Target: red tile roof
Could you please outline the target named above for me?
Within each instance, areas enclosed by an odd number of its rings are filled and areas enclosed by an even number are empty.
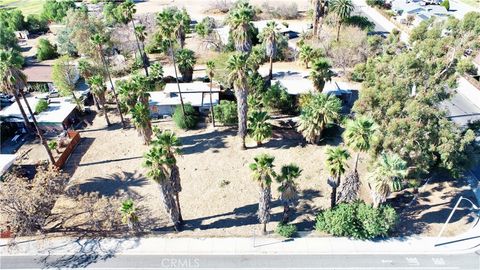
[[[23,72],[27,77],[27,82],[38,82],[49,83],[53,82],[52,76],[52,72],[53,70],[51,65],[33,65],[31,66],[27,66],[23,71]]]

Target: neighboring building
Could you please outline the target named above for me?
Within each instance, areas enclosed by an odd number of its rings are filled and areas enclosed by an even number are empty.
[[[181,105],[177,84],[175,83],[167,83],[163,91],[149,92],[150,96],[149,103],[152,117],[159,118],[172,115],[176,106]],[[184,103],[186,104],[190,104],[201,113],[209,112],[210,108],[210,92],[209,83],[197,82],[191,83],[181,83],[180,86]],[[219,103],[219,87],[212,87],[212,101],[213,107]]]
[[[414,27],[424,21],[434,17],[441,19],[446,19],[449,14],[445,7],[438,5],[442,1],[433,1],[439,3],[435,4],[431,4],[430,2],[420,1],[398,0],[394,0],[391,4],[391,10],[397,14],[396,20],[404,24],[412,24]]]
[[[4,174],[9,171],[10,168],[13,164],[16,158],[16,155],[14,154],[0,154],[0,180],[3,175]]]
[[[24,68],[23,71],[27,78],[27,82],[29,85],[29,89],[34,91],[45,92],[51,92],[55,90],[53,83],[52,75],[53,67],[50,65],[32,65]]]
[[[76,105],[70,102],[69,99],[63,98],[57,98],[53,99],[49,99],[48,109],[40,113],[35,116],[40,128],[46,131],[62,131],[68,129],[77,118],[77,114]],[[24,121],[17,103],[16,102],[4,108],[0,111],[0,120],[13,124],[20,128],[24,127]],[[32,110],[34,110],[37,104],[41,98],[37,97],[26,97]],[[26,105],[22,99],[21,104],[25,110],[29,119],[29,121],[33,123],[32,119],[29,115]]]

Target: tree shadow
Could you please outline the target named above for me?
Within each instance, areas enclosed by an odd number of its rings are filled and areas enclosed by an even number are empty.
[[[43,266],[45,268],[54,268],[58,269],[71,268],[84,268],[90,265],[101,261],[105,261],[111,258],[115,257],[116,253],[127,249],[131,249],[137,247],[140,241],[138,237],[131,239],[128,238],[111,240],[99,237],[91,238],[81,236],[76,239],[68,243],[54,247],[48,247],[46,251],[48,255],[38,260]],[[64,255],[51,255],[66,248],[76,251],[72,254]]]
[[[310,189],[306,189],[301,191],[299,198],[299,203],[296,207],[294,214],[292,216],[292,220],[295,220],[300,217],[304,217],[298,222],[294,223],[299,231],[308,231],[314,229],[315,223],[315,217],[320,210],[321,209],[313,204],[313,199],[319,197],[323,197],[319,190]]]
[[[226,129],[220,131],[216,130],[211,132],[191,135],[181,137],[180,139],[183,145],[182,150],[182,154],[189,155],[189,154],[200,153],[210,150],[214,150],[226,147],[225,139],[230,136],[235,136],[235,131],[232,129]]]
[[[63,168],[63,171],[69,174],[69,175],[73,175],[78,167],[83,157],[93,143],[95,139],[93,138],[85,137],[81,137],[80,141],[68,159]]]

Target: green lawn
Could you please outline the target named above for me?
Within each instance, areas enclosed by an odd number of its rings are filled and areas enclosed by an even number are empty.
[[[24,15],[33,14],[40,14],[42,9],[43,4],[46,0],[0,0],[0,6],[3,7],[9,7],[13,8],[15,7],[20,9]]]

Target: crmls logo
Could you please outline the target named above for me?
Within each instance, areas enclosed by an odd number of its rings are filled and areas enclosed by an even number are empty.
[[[161,261],[161,267],[164,268],[199,268],[200,266],[200,261],[198,258],[192,259],[194,258],[163,258]]]

